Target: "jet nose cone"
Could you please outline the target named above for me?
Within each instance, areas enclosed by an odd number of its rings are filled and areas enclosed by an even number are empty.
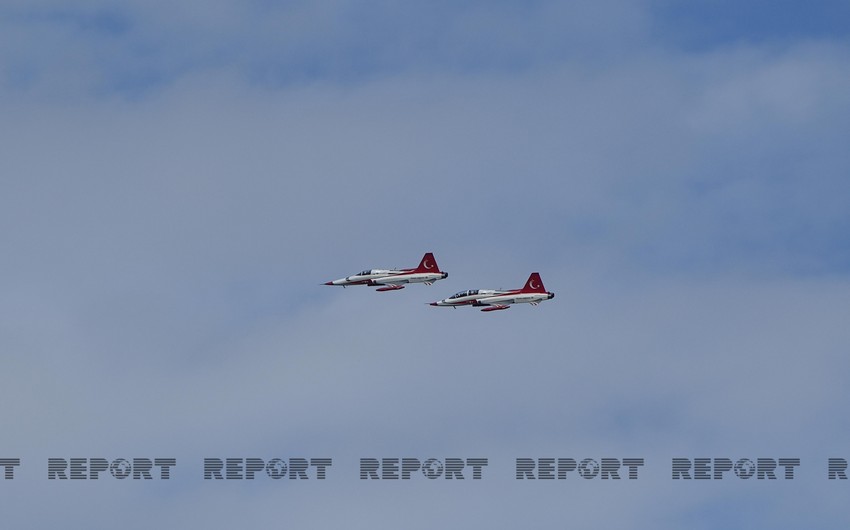
[[[434,306],[438,306],[438,302],[432,302],[428,305]]]
[[[329,285],[333,286],[334,285],[333,281],[328,281],[330,282],[325,282],[324,285]]]

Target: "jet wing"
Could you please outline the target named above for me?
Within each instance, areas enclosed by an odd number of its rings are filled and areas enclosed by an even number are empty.
[[[384,285],[400,285],[409,283],[409,279],[404,277],[392,276],[376,278],[371,281],[375,284]]]
[[[509,305],[517,303],[516,298],[505,298],[501,296],[497,297],[481,298],[475,301],[473,305],[489,305],[487,306]]]

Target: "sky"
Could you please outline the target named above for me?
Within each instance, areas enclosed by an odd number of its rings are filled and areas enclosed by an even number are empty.
[[[847,481],[827,479],[828,458],[850,458],[847,384],[850,301],[850,150],[850,8],[846,2],[617,0],[558,2],[200,1],[5,0],[0,7],[0,458],[19,458],[13,479],[0,480],[0,511],[13,527],[128,528],[286,525],[303,528],[566,528],[847,528]],[[325,480],[204,480],[204,458],[333,458]],[[169,480],[49,480],[48,458],[167,458],[178,460]],[[481,480],[360,480],[360,458],[488,458]],[[517,480],[516,458],[644,458],[638,480]],[[672,458],[800,458],[793,480],[673,480]],[[534,270],[556,297],[545,303],[489,313],[427,306],[462,289],[520,288]],[[367,268],[413,267],[429,251],[449,278],[392,292],[321,285]]]

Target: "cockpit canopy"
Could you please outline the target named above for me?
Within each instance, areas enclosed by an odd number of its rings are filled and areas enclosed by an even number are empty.
[[[370,275],[372,274],[372,270],[364,270],[357,274],[357,276],[365,276]]]
[[[473,296],[478,294],[480,290],[469,290],[465,291],[462,291],[455,294],[450,297],[450,299],[456,299],[468,296]]]

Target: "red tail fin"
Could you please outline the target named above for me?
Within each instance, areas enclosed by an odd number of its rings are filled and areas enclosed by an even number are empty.
[[[438,273],[442,271],[440,271],[436,261],[433,254],[429,252],[424,255],[418,267],[413,271],[416,272]]]
[[[529,277],[525,285],[522,290],[522,292],[530,292],[543,293],[547,292],[544,287],[542,281],[538,272],[533,272]]]

